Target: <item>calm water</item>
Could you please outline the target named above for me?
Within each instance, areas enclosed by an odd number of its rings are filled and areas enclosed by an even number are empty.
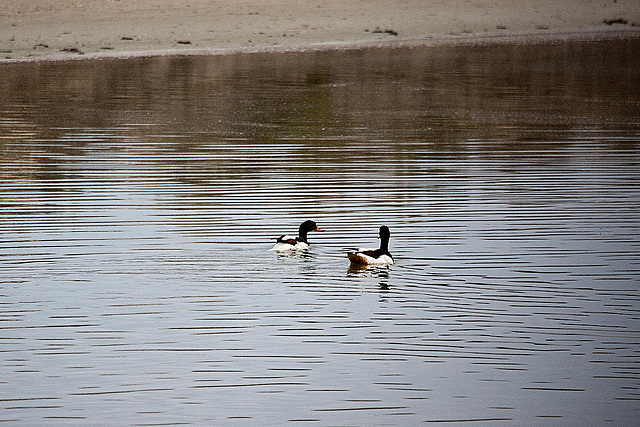
[[[640,40],[547,45],[426,48],[2,65],[0,84],[0,420],[15,425],[308,425],[421,425],[425,423],[483,425],[636,425],[640,408]],[[343,248],[377,245],[377,228],[383,223],[391,227],[391,250],[398,263],[388,269],[350,270]],[[310,234],[312,250],[304,256],[280,257],[268,251],[277,235],[295,232],[304,219],[313,219],[327,232]]]

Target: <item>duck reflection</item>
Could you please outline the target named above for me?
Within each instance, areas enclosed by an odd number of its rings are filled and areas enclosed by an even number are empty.
[[[277,259],[282,261],[283,260],[291,259],[314,260],[318,256],[313,252],[306,250],[302,251],[278,252],[277,255]]]
[[[365,265],[359,264],[351,264],[347,271],[347,276],[351,277],[358,276],[372,277],[388,279],[390,270],[388,266]]]
[[[347,277],[369,277],[379,279],[378,283],[381,301],[382,302],[386,302],[390,291],[389,276],[390,278],[389,272],[390,270],[388,266],[380,266],[362,265],[352,264],[347,271]]]

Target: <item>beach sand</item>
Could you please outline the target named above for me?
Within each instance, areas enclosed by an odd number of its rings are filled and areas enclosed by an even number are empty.
[[[179,53],[219,53],[243,51],[292,50],[384,45],[392,43],[427,43],[510,38],[533,39],[539,38],[608,37],[615,35],[640,37],[640,1],[634,0],[305,0],[1,0],[0,5],[0,61],[47,59],[89,58],[107,56],[134,56]]]

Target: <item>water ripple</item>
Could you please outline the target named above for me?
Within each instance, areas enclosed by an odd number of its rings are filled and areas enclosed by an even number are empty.
[[[139,60],[7,65],[0,87],[0,366],[0,420],[12,424],[120,424],[141,425],[250,423],[272,425],[289,423],[414,425],[420,423],[546,425],[551,423],[636,425],[640,387],[640,261],[639,169],[638,70],[637,40],[579,43],[571,48],[553,45],[404,49],[209,58],[148,58]],[[350,268],[345,248],[378,246],[377,228],[388,224],[396,265],[382,268]],[[308,253],[280,257],[269,250],[278,235],[296,232],[302,219],[315,219],[326,233],[311,233]]]

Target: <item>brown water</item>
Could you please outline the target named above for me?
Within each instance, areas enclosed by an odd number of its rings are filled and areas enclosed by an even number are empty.
[[[484,425],[635,425],[640,415],[640,40],[562,44],[471,46],[211,57],[185,57],[4,65],[0,78],[0,420],[15,425],[284,425],[416,425],[426,423]],[[395,265],[388,269],[351,270],[343,248],[374,245],[380,224],[389,225]],[[310,234],[311,251],[304,256],[280,257],[269,250],[278,234],[291,233],[308,217],[328,231]]]

